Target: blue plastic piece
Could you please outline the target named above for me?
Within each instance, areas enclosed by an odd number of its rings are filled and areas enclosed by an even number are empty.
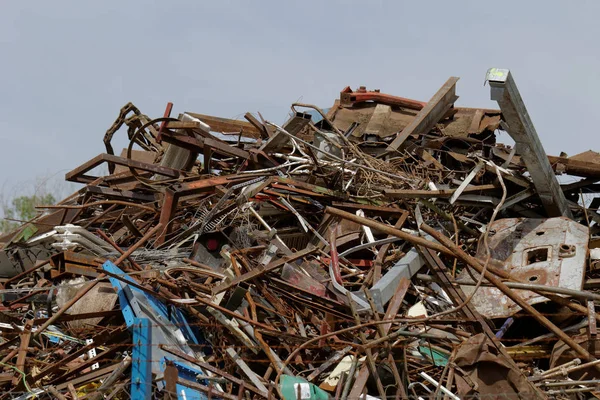
[[[151,398],[152,383],[151,360],[151,350],[152,346],[151,335],[151,325],[149,320],[145,318],[135,318],[133,325],[133,343],[134,343],[132,355],[131,394],[131,400],[143,400]]]

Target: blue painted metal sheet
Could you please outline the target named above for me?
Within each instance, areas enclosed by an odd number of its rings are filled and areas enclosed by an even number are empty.
[[[151,358],[152,340],[150,320],[144,318],[136,318],[132,324],[133,332],[133,342],[131,384],[131,400],[143,400],[151,398],[152,381]]]
[[[182,378],[196,381],[195,375],[204,374],[192,364],[184,360],[180,360],[159,347],[160,344],[174,347],[192,357],[196,356],[187,343],[200,344],[198,339],[189,325],[185,316],[179,309],[166,305],[154,297],[118,279],[109,277],[111,283],[117,291],[122,312],[127,325],[131,329],[136,330],[139,318],[146,320],[150,326],[150,331],[147,337],[152,346],[147,347],[150,354],[147,358],[149,366],[154,374],[161,375],[166,366],[165,361],[167,359],[174,361]],[[203,393],[177,384],[178,398],[183,399],[208,399]],[[125,281],[134,282],[127,274],[108,260],[103,265],[103,269],[113,274],[121,276]]]

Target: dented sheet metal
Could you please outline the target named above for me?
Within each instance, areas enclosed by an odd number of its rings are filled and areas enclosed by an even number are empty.
[[[489,253],[491,257],[489,266],[503,270],[516,280],[522,282],[578,290],[582,290],[588,250],[589,228],[566,218],[559,217],[547,219],[530,219],[526,218],[504,219],[496,221],[489,226]],[[509,317],[519,311],[521,308],[495,288],[483,287],[478,289],[472,302],[480,313],[489,318]],[[531,304],[549,301],[546,297],[527,291],[518,291]],[[480,239],[477,257],[484,262],[488,257],[484,242]],[[473,286],[462,286],[467,295],[473,292]],[[471,279],[466,271],[461,274],[460,278]]]

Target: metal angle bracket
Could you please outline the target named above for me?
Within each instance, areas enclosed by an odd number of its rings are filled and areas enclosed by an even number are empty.
[[[571,211],[554,173],[542,144],[512,76],[508,69],[490,68],[486,74],[486,82],[489,82],[491,89],[491,99],[497,101],[502,112],[502,118],[508,125],[508,133],[516,143],[517,151],[522,157],[546,212],[551,217],[565,216],[572,219]]]

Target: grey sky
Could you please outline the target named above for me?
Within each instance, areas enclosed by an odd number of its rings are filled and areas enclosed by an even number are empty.
[[[571,155],[591,148],[600,149],[595,143],[600,87],[600,23],[600,1],[387,1],[96,1],[3,1],[0,17],[0,42],[2,59],[0,81],[0,185],[11,186],[31,181],[37,176],[64,173],[103,151],[102,137],[122,106],[130,100],[149,116],[160,117],[168,100],[174,102],[174,112],[190,111],[227,117],[241,116],[247,111],[259,111],[267,118],[282,123],[292,101],[299,100],[329,107],[344,86],[378,88],[384,92],[427,101],[450,75],[461,76],[457,89],[461,106],[495,107],[483,82],[488,67],[510,68],[548,153],[555,154],[564,151]],[[125,144],[122,131],[116,144]]]

